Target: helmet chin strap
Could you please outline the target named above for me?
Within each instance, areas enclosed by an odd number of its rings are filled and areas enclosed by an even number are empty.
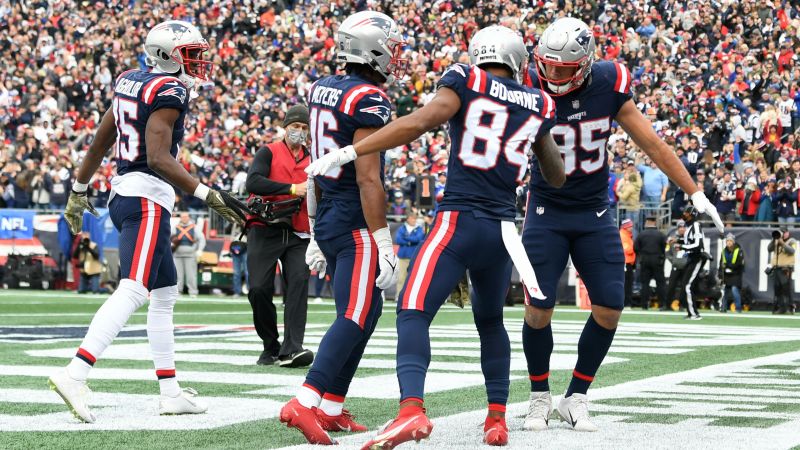
[[[562,85],[558,85],[548,82],[547,83],[548,87],[553,93],[558,94],[562,94],[567,92],[571,83],[566,83]]]

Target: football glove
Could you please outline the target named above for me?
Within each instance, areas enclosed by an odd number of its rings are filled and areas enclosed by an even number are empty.
[[[330,152],[310,163],[308,167],[305,170],[309,176],[317,176],[325,174],[334,169],[342,166],[353,161],[358,157],[352,145]]]
[[[318,246],[316,240],[312,237],[307,248],[305,255],[305,261],[311,271],[316,271],[319,279],[324,279],[326,271],[327,263],[325,256]]]
[[[80,193],[72,190],[69,196],[67,204],[65,208],[64,217],[68,224],[70,231],[73,235],[81,232],[84,213],[86,210],[96,217],[99,217],[99,213],[96,210],[90,203],[86,192]]]
[[[398,273],[397,274],[398,259],[394,251],[389,226],[375,231],[372,235],[378,248],[379,264],[380,271],[378,276],[375,281],[377,287],[382,290],[385,290],[397,283]]]
[[[724,225],[714,205],[710,202],[702,191],[698,191],[690,196],[693,206],[697,209],[698,213],[704,213],[710,217],[720,234],[724,234]]]
[[[208,194],[205,200],[206,204],[215,211],[227,221],[241,227],[244,226],[245,217],[249,210],[247,206],[227,193],[211,189]]]

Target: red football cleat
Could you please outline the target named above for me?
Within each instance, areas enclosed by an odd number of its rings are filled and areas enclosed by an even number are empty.
[[[385,425],[378,431],[378,435],[363,446],[361,450],[387,450],[392,449],[398,445],[410,441],[419,441],[428,437],[432,431],[433,425],[425,414],[424,408],[421,411],[407,414],[401,414],[396,418]]]
[[[287,427],[294,427],[301,431],[304,436],[310,444],[329,445],[335,445],[336,443],[322,427],[318,421],[316,412],[317,408],[307,408],[301,405],[296,398],[292,398],[280,411],[280,421],[287,424]]]
[[[359,432],[368,431],[367,427],[356,422],[353,415],[347,410],[342,410],[342,414],[337,416],[330,416],[320,409],[317,409],[317,417],[320,424],[325,431],[338,432],[342,431],[347,432]]]
[[[484,442],[489,445],[498,446],[504,446],[508,444],[508,428],[504,417],[496,416],[498,417],[487,417],[485,422],[484,431]]]

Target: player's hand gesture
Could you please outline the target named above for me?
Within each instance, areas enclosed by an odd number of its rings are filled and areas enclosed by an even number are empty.
[[[308,167],[305,170],[310,177],[326,174],[333,169],[338,168],[356,159],[357,155],[352,145],[328,153],[316,160],[310,163]]]
[[[397,271],[398,259],[394,251],[389,228],[387,227],[375,231],[372,235],[378,248],[379,264],[380,273],[376,279],[376,285],[380,290],[385,290],[397,283],[398,275]]]
[[[211,189],[208,194],[205,200],[206,204],[215,211],[227,221],[242,227],[244,227],[245,217],[249,210],[246,205],[233,197],[228,193]]]
[[[67,221],[70,231],[73,235],[81,232],[84,213],[84,211],[88,211],[97,218],[99,214],[96,210],[90,203],[86,191],[82,192],[83,193],[72,190],[68,199],[64,214],[65,220]]]
[[[703,214],[704,213],[710,217],[720,234],[724,234],[724,225],[714,205],[710,202],[702,191],[698,191],[690,196],[692,203],[699,213]]]
[[[312,237],[307,248],[305,256],[305,261],[311,271],[316,271],[319,279],[323,279],[325,276],[327,264],[326,258],[313,237]]]

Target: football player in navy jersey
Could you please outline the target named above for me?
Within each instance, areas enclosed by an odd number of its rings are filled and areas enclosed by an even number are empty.
[[[383,186],[383,155],[374,154],[309,180],[308,209],[312,235],[306,254],[306,262],[323,277],[326,270],[331,273],[337,316],[320,343],[315,359],[298,394],[281,409],[280,420],[289,426],[299,429],[311,444],[335,444],[327,431],[363,431],[367,428],[357,423],[343,405],[351,381],[382,311],[381,291],[395,284],[397,260],[385,214],[385,194]],[[313,84],[308,93],[312,161],[333,150],[360,141],[388,123],[392,106],[381,86],[392,83],[405,69],[405,61],[400,58],[403,44],[396,22],[384,14],[372,11],[363,11],[344,19],[337,32],[337,61],[345,64],[346,74],[322,78]]]
[[[563,187],[557,190],[546,184],[539,163],[533,162],[529,201],[523,233],[523,241],[547,299],[526,298],[525,320],[523,326],[523,346],[528,365],[531,388],[529,412],[523,426],[526,430],[542,430],[547,427],[552,405],[548,384],[550,355],[553,349],[553,337],[550,323],[557,296],[556,287],[570,257],[587,289],[593,309],[578,342],[578,359],[568,388],[558,407],[559,416],[576,430],[593,431],[598,429],[589,419],[586,392],[611,344],[623,306],[624,259],[619,234],[609,209],[606,144],[613,121],[617,122],[633,140],[681,189],[690,194],[696,210],[709,215],[722,233],[722,224],[716,210],[695,184],[672,148],[659,139],[650,122],[639,112],[631,98],[631,76],[622,64],[609,61],[595,62],[595,45],[593,33],[584,22],[573,18],[560,18],[543,32],[534,53],[535,67],[530,73],[532,83],[552,95],[556,103],[557,124],[550,130],[563,155],[567,180]]]
[[[564,182],[564,169],[558,148],[549,133],[555,118],[554,101],[539,89],[522,86],[519,82],[527,69],[527,53],[520,35],[506,27],[492,26],[476,32],[469,45],[470,65],[455,64],[441,77],[436,96],[421,109],[392,123],[362,141],[328,154],[310,165],[306,170],[311,174],[325,173],[340,166],[371,157],[378,152],[409,143],[427,131],[448,122],[452,147],[444,196],[439,204],[435,225],[411,262],[408,277],[398,299],[397,334],[397,372],[401,391],[400,408],[397,418],[387,424],[363,448],[388,449],[407,441],[424,439],[433,429],[423,407],[425,375],[431,359],[429,327],[436,313],[468,268],[474,291],[472,308],[481,343],[481,360],[488,400],[488,412],[484,427],[484,441],[491,445],[505,445],[508,441],[505,411],[509,388],[510,348],[508,336],[503,324],[503,306],[511,275],[512,256],[519,255],[533,274],[514,224],[516,212],[516,190],[527,172],[531,145],[539,160],[540,173],[556,188]]]
[[[112,107],[105,114],[80,168],[65,210],[65,218],[73,235],[81,231],[84,211],[97,214],[87,199],[87,186],[109,149],[114,148],[117,164],[117,174],[112,180],[112,192],[109,204],[110,216],[120,235],[120,281],[117,289],[96,313],[76,355],[65,369],[60,370],[49,378],[49,384],[64,400],[77,419],[90,423],[96,420],[87,404],[89,390],[85,382],[91,368],[135,311],[150,299],[147,321],[147,332],[161,393],[159,414],[203,413],[208,407],[195,397],[196,392],[190,389],[181,390],[175,378],[174,345],[172,313],[177,297],[176,270],[170,249],[170,218],[175,198],[173,185],[198,197],[229,221],[242,224],[246,207],[229,196],[200,184],[175,159],[184,134],[184,122],[189,100],[189,91],[197,79],[206,79],[210,63],[201,57],[210,47],[197,28],[187,22],[169,21],[157,25],[147,34],[144,49],[153,71],[128,70],[115,79]]]

